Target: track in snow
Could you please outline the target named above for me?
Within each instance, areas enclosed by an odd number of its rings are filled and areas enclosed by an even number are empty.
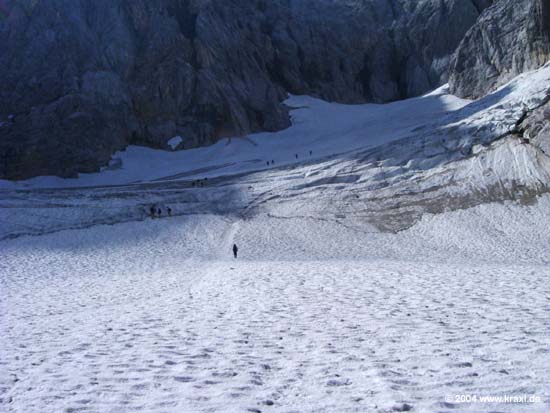
[[[8,412],[177,412],[387,412],[411,409],[418,412],[544,412],[549,404],[450,404],[444,397],[458,395],[536,395],[549,403],[548,376],[550,361],[548,265],[444,264],[380,260],[310,260],[306,252],[300,261],[254,259],[245,247],[243,260],[230,260],[230,243],[240,239],[238,223],[193,220],[183,223],[176,219],[171,226],[163,228],[168,221],[119,225],[12,241],[2,244],[7,255],[0,280],[2,288],[0,410]],[[258,256],[266,244],[248,245]],[[138,241],[133,231],[142,232]]]

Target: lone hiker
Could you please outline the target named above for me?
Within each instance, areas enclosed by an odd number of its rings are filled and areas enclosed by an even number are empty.
[[[236,260],[238,252],[238,248],[236,244],[233,245],[233,251],[234,257]]]
[[[151,218],[155,218],[156,209],[154,205],[150,207],[150,214]]]
[[[167,209],[168,216],[171,216],[172,214],[172,210],[169,206]]]

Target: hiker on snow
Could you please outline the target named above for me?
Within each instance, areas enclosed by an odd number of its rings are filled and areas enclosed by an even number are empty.
[[[234,257],[236,260],[238,252],[238,248],[236,244],[233,245],[233,251]]]
[[[150,209],[150,214],[151,218],[155,218],[155,214],[156,210],[155,206],[151,206]]]

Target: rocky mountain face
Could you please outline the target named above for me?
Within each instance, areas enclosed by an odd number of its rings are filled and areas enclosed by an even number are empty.
[[[465,34],[492,0],[91,0],[5,0],[0,3],[0,172],[0,178],[21,179],[39,175],[73,176],[79,172],[92,172],[107,164],[112,154],[131,143],[163,149],[170,138],[179,135],[184,138],[178,150],[212,143],[224,136],[263,130],[272,132],[289,126],[288,110],[281,103],[287,93],[316,95],[329,100],[351,103],[370,101],[385,102],[417,95],[446,82],[450,57]],[[460,51],[455,59],[454,76],[468,67],[469,62]],[[462,48],[475,41],[478,28],[471,31]]]
[[[546,156],[550,156],[550,92],[549,90],[545,103],[532,112],[527,114],[519,126],[519,130],[523,137],[527,139]]]
[[[499,0],[482,14],[477,22],[468,32],[460,44],[451,62],[449,83],[451,88],[451,92],[462,97],[478,98],[506,83],[519,74],[539,67],[550,59],[550,0]]]

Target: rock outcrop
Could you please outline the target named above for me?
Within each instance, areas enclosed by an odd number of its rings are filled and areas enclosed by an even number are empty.
[[[461,97],[478,98],[506,83],[516,76],[526,71],[538,68],[550,59],[550,0],[499,0],[483,13],[476,24],[468,31],[452,59],[449,80],[451,92]]]
[[[490,0],[155,0],[6,0],[0,14],[0,178],[23,179],[39,175],[73,176],[79,172],[92,172],[107,164],[112,154],[130,144],[164,148],[168,140],[177,135],[184,137],[179,149],[211,144],[223,136],[282,129],[290,125],[287,110],[281,103],[287,93],[318,95],[325,99],[349,103],[370,101],[385,102],[420,94],[447,81],[447,71],[451,54]]]
[[[540,150],[545,156],[550,156],[550,88],[548,94],[546,103],[542,105],[531,113],[527,115],[523,121],[519,126],[524,138],[529,140],[527,141]]]

